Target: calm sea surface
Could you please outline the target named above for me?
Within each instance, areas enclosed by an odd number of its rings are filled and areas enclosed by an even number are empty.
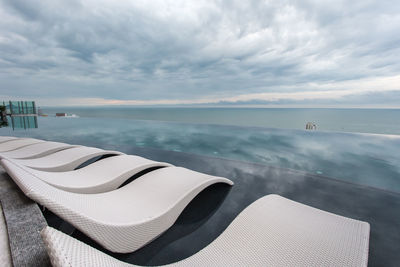
[[[393,191],[400,192],[400,110],[342,110],[320,109],[257,109],[149,108],[44,108],[43,112],[50,116],[38,118],[39,129],[13,130],[9,127],[0,129],[0,135],[26,136],[70,143],[109,148],[115,147],[122,151],[124,147],[142,147],[184,152],[196,154],[259,163],[267,165],[304,171],[318,175]],[[65,112],[78,115],[78,118],[54,118],[55,112]],[[313,122],[318,126],[316,131],[303,130],[307,121]],[[355,132],[386,133],[384,134],[368,134]]]
[[[89,108],[43,108],[43,112],[53,115],[57,112],[65,112],[69,114],[75,114],[81,117],[113,118],[143,120],[170,121],[177,122],[209,124],[264,127],[273,128],[300,129],[305,129],[306,122],[312,122],[316,124],[317,130],[347,132],[373,133],[386,134],[395,134],[400,135],[400,109],[306,109],[296,108],[292,109],[284,108],[278,108],[274,109],[270,108],[142,108],[120,107],[107,107],[105,108],[91,107]]]

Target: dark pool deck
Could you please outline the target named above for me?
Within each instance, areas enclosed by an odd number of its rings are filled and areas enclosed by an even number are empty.
[[[160,265],[174,262],[190,256],[206,246],[216,238],[244,208],[262,196],[274,193],[317,208],[351,218],[369,222],[371,226],[369,260],[369,266],[400,266],[400,194],[345,182],[299,171],[291,170],[244,162],[193,155],[179,152],[164,151],[146,148],[132,148],[112,146],[102,148],[119,150],[129,154],[134,154],[188,168],[210,174],[229,178],[236,184],[232,187],[220,184],[214,185],[200,193],[187,207],[174,225],[157,239],[136,252],[128,254],[109,254],[124,261],[141,265]],[[44,214],[49,225],[70,233],[75,237],[98,248],[98,246],[80,232],[72,228],[47,210]],[[8,175],[3,173],[3,178]]]

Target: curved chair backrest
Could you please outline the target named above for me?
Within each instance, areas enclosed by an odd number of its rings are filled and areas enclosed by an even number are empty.
[[[22,139],[17,139],[8,141],[1,143],[0,144],[0,153],[10,151],[34,144],[42,142],[46,142],[45,141],[36,139],[28,138],[24,138]]]
[[[5,136],[0,136],[0,143],[1,143],[13,140],[18,139],[17,137]]]
[[[125,154],[117,151],[109,151],[91,147],[79,146],[80,147],[69,148],[40,158],[30,159],[20,159],[10,160],[18,164],[39,170],[48,171],[58,172],[69,171],[73,170],[85,162],[89,160],[100,156],[113,155],[120,155]]]
[[[71,145],[63,143],[55,142],[39,142],[41,143],[36,143],[31,145],[22,147],[11,151],[0,153],[0,158],[7,157],[5,158],[20,159],[31,159],[36,158],[43,157],[62,150],[69,148],[77,147],[77,145]]]
[[[100,160],[82,168],[76,170],[64,172],[50,172],[37,170],[23,166],[20,167],[49,184],[65,191],[89,194],[106,192],[111,191],[116,189],[134,175],[138,174],[143,171],[148,169],[172,166],[171,164],[153,161],[142,157],[130,155],[118,155]]]

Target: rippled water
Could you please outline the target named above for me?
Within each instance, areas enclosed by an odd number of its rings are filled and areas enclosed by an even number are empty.
[[[381,135],[295,130],[253,127],[223,126],[214,125],[135,120],[131,119],[101,118],[60,118],[48,117],[39,119],[39,129],[13,131],[9,128],[0,128],[0,135],[7,135],[28,136],[71,143],[102,146],[106,144],[146,147],[191,153],[259,163],[286,168],[291,168],[329,177],[389,190],[400,192],[400,137],[392,135]]]

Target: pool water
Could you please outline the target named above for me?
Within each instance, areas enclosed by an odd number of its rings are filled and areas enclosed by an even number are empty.
[[[9,128],[0,128],[0,135],[25,136],[69,143],[102,147],[108,145],[154,148],[171,151],[175,151],[259,163],[267,165],[298,170],[328,177],[396,192],[400,192],[400,136],[386,135],[297,130],[269,128],[213,125],[110,118],[69,118],[39,117],[39,128],[26,130],[13,130]]]

